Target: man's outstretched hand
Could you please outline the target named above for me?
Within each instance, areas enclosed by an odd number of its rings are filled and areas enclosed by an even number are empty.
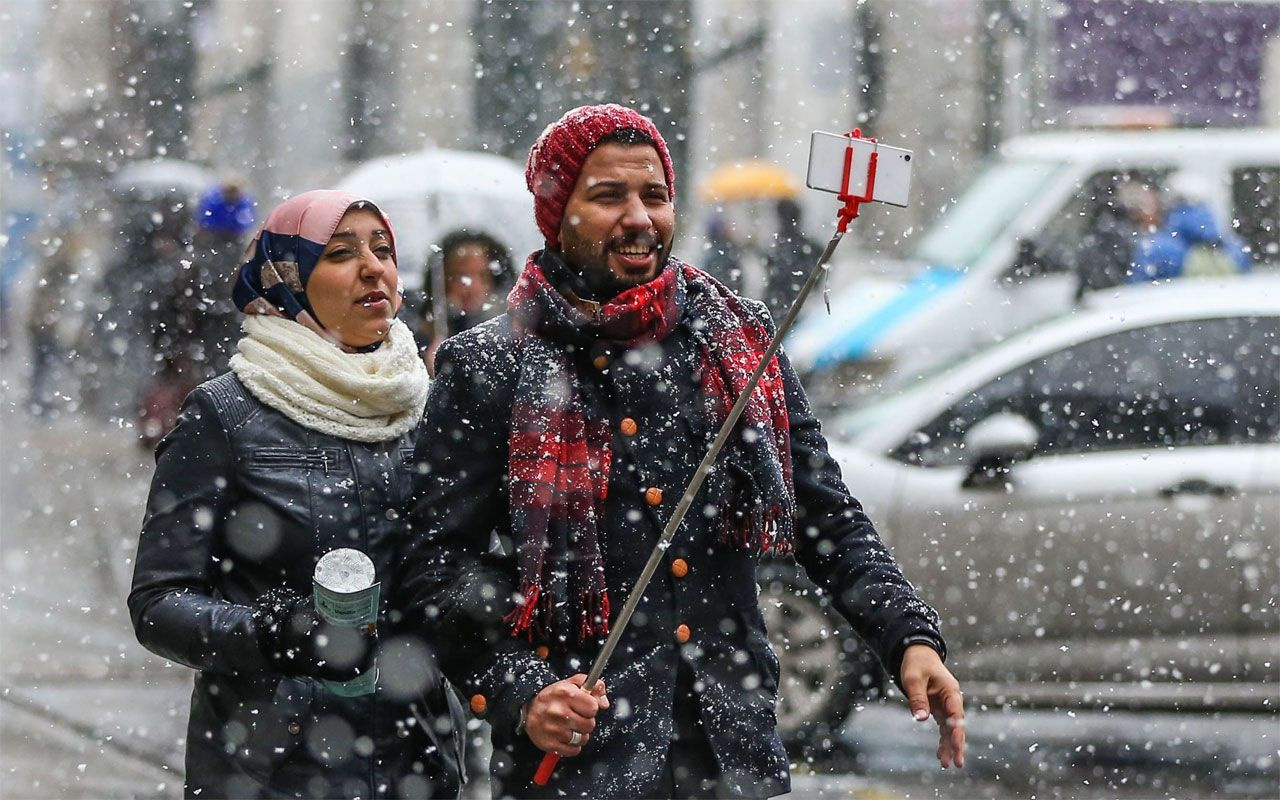
[[[932,714],[939,727],[939,744],[937,756],[942,767],[963,767],[965,754],[965,718],[962,694],[957,680],[944,665],[936,650],[926,644],[913,644],[904,651],[901,668],[901,684],[907,696],[913,717],[918,721],[926,721]]]

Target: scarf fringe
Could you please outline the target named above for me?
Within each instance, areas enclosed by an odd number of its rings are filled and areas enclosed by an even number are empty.
[[[579,629],[580,640],[584,641],[591,638],[607,636],[610,629],[611,608],[607,588],[597,590],[584,590],[579,593],[579,606],[581,610],[581,619]]]
[[[550,633],[553,605],[551,593],[543,594],[541,585],[536,582],[526,582],[521,584],[520,599],[515,608],[502,618],[511,627],[513,637],[522,637],[531,642],[547,638]],[[607,589],[588,589],[579,592],[578,603],[580,611],[579,641],[607,636],[610,629],[611,607]]]
[[[512,626],[512,635],[518,637],[523,634],[525,638],[531,641],[544,629],[550,612],[549,603],[544,601],[543,615],[537,614],[539,601],[541,597],[541,585],[535,581],[527,581],[522,583],[520,590],[521,597],[514,609],[503,617],[503,621]],[[541,617],[535,626],[535,616]]]
[[[730,501],[722,501],[719,505],[718,512],[722,521],[719,538],[720,543],[742,551],[785,556],[794,553],[794,539],[779,532],[784,513],[782,506],[778,504],[764,506],[758,505],[748,512],[742,511],[743,505]]]

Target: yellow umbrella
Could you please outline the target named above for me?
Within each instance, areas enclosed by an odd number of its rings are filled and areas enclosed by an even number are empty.
[[[773,199],[794,198],[797,194],[797,184],[790,173],[776,164],[764,161],[747,161],[722,166],[713,170],[700,187],[700,194],[705,201],[732,201],[756,199]]]

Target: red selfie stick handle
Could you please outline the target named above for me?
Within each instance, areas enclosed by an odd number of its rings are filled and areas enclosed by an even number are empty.
[[[545,786],[549,781],[560,759],[560,755],[552,752],[547,752],[544,756],[533,778],[534,783],[539,786]]]

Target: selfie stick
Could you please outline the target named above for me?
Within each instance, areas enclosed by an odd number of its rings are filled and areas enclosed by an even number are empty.
[[[812,269],[762,357],[695,472],[617,618],[582,687],[584,691],[591,692],[601,677],[606,664],[616,646],[643,594],[722,448],[725,444],[767,367],[775,356],[785,335],[792,326],[806,299],[822,274],[851,221],[858,216],[859,205],[873,198],[874,180],[877,161],[874,151],[869,160],[866,195],[852,196],[848,192],[853,151],[851,144],[846,147],[841,193],[837,197],[845,203],[838,213],[837,230]],[[546,786],[561,756],[549,751],[544,756],[533,778],[535,785]],[[846,135],[853,139],[862,139],[859,128]]]

